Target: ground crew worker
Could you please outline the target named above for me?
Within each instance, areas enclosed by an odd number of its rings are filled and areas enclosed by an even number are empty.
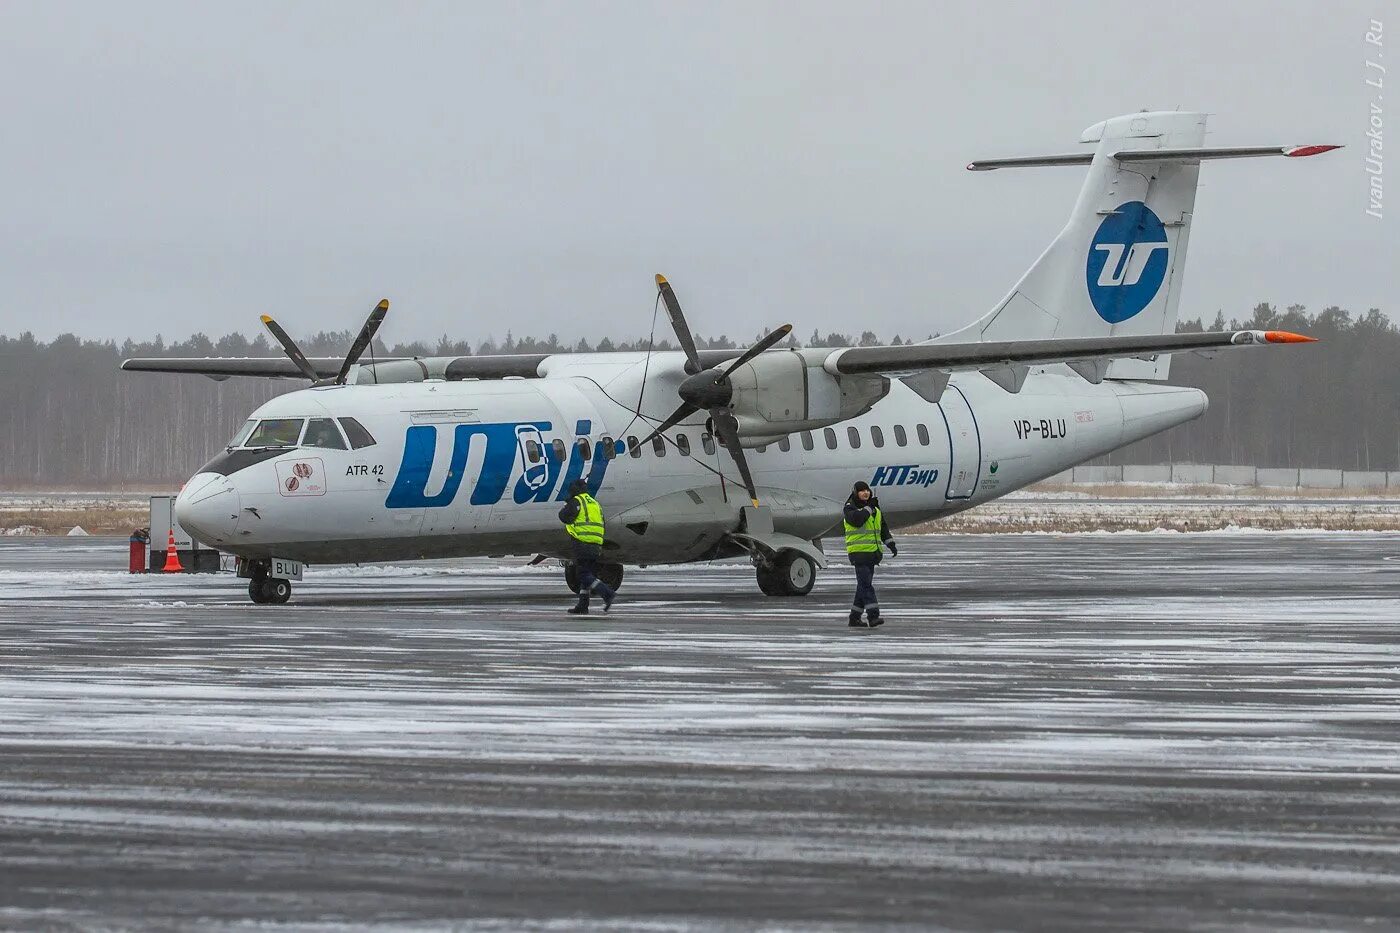
[[[875,568],[882,559],[881,545],[887,546],[893,556],[897,556],[897,547],[869,485],[863,481],[857,481],[843,511],[846,546],[850,562],[854,565],[857,585],[848,624],[852,627],[875,627],[883,624],[873,583]]]
[[[558,514],[572,540],[575,566],[577,573],[579,602],[567,613],[580,615],[589,613],[590,593],[595,591],[602,597],[605,612],[609,611],[615,598],[616,592],[596,577],[604,539],[604,521],[601,506],[589,493],[587,481],[578,478],[569,486],[570,497]]]

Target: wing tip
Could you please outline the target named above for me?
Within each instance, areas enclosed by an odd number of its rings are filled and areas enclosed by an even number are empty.
[[[1266,331],[1264,335],[1266,342],[1284,344],[1317,342],[1317,338],[1295,333],[1283,331]]]
[[[655,276],[655,283],[658,287],[663,285],[668,284],[667,280],[662,274],[658,273]]]
[[[1290,158],[1307,157],[1343,148],[1342,144],[1313,144],[1288,147],[1284,149],[1283,155]]]
[[[260,317],[260,321],[265,325],[269,324],[273,322],[272,316],[263,313]]]

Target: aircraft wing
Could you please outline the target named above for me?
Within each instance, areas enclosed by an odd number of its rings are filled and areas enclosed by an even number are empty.
[[[303,374],[288,357],[270,358],[136,358],[125,360],[121,366],[121,370],[148,372],[197,374],[219,379],[235,376],[302,378]],[[341,358],[308,358],[309,362],[320,377],[329,378],[336,375],[343,361]]]
[[[1117,336],[994,342],[940,343],[841,349],[830,354],[823,366],[832,375],[880,374],[898,376],[933,370],[946,372],[980,370],[1011,392],[1018,391],[1030,366],[1065,362],[1091,383],[1101,382],[1112,359],[1150,357],[1177,352],[1210,351],[1270,344],[1314,342],[1314,338],[1283,331],[1236,331],[1134,336]]]

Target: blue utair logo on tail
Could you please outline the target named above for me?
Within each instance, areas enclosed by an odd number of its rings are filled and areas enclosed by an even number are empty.
[[[1091,301],[1098,315],[1108,323],[1119,323],[1128,320],[1146,308],[1157,295],[1166,276],[1170,251],[1165,228],[1153,211],[1140,201],[1130,201],[1122,204],[1102,221],[1091,243],[1086,264],[1086,283]]]

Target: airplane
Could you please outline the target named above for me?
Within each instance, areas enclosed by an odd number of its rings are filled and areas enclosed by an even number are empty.
[[[606,510],[603,580],[620,586],[624,567],[749,557],[761,592],[774,597],[806,596],[826,562],[821,539],[841,533],[842,507],[856,479],[872,485],[892,526],[909,526],[961,512],[1204,414],[1209,399],[1197,388],[1164,384],[1172,355],[1311,342],[1312,337],[1277,331],[1174,333],[1199,173],[1204,161],[1273,156],[1309,157],[1339,146],[1206,147],[1202,113],[1140,112],[1101,121],[1081,133],[1081,152],[975,161],[968,170],[1088,165],[1087,177],[1065,227],[999,304],[961,330],[922,343],[837,349],[777,347],[792,326],[776,327],[747,350],[698,350],[676,292],[661,274],[654,281],[681,350],[360,360],[387,314],[387,300],[375,307],[344,359],[309,359],[270,316],[262,320],[286,353],[286,359],[131,359],[124,370],[308,379],[312,386],[279,396],[256,409],[226,447],[185,484],[174,505],[178,523],[201,542],[232,555],[254,603],[285,603],[306,565],[476,556],[558,558],[571,589],[578,583],[557,509],[579,477]]]

